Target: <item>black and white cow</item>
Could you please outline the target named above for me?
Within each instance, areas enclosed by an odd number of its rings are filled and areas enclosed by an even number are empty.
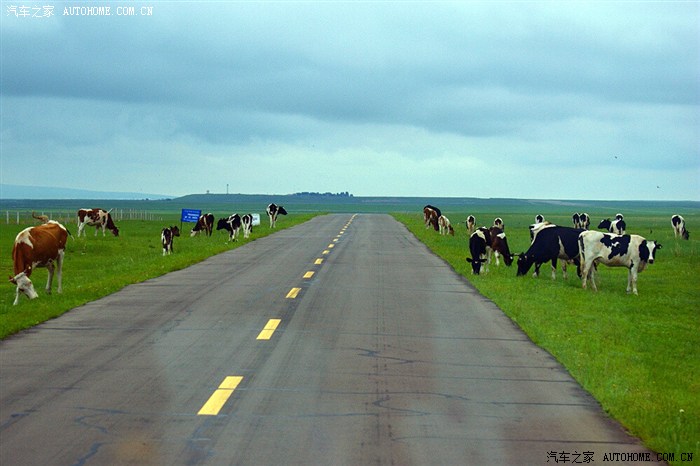
[[[585,230],[544,223],[540,225],[533,233],[534,238],[530,247],[525,253],[520,253],[517,262],[518,269],[517,276],[521,276],[527,274],[531,267],[535,266],[534,276],[539,276],[539,271],[542,264],[551,261],[552,273],[552,279],[556,279],[557,260],[562,260],[562,270],[563,278],[567,279],[566,265],[568,261],[579,267],[578,235]]]
[[[470,252],[472,257],[465,260],[472,265],[472,274],[479,275],[483,264],[487,264],[484,267],[484,272],[488,273],[488,261],[487,252],[491,241],[489,229],[485,227],[480,227],[471,234],[469,241]]]
[[[476,222],[474,215],[469,215],[466,220],[466,225],[469,235],[473,234],[475,230],[475,226]]]
[[[575,213],[572,215],[572,219],[573,227],[576,228],[580,228],[580,215],[579,213]]]
[[[506,235],[502,229],[494,226],[489,229],[490,243],[488,247],[488,263],[491,263],[491,259],[492,253],[496,258],[496,266],[500,265],[499,256],[503,256],[506,266],[511,266],[513,261],[513,254],[511,254],[507,240]]]
[[[493,227],[499,228],[499,229],[503,230],[505,229],[503,220],[499,217],[496,217],[494,220]]]
[[[674,232],[674,237],[678,238],[679,236],[685,240],[689,240],[689,232],[685,226],[685,221],[683,217],[677,214],[674,214],[671,219],[672,225]]]
[[[244,238],[247,240],[252,232],[253,217],[252,214],[246,214],[242,216],[241,217],[241,223],[243,230]]]
[[[546,220],[545,219],[543,215],[539,214],[538,213],[535,217],[535,224],[542,223]]]
[[[201,214],[194,228],[191,231],[190,236],[193,237],[197,235],[201,232],[204,232],[207,236],[211,236],[215,219],[213,213]]]
[[[171,226],[162,229],[161,234],[161,239],[163,251],[163,256],[170,255],[173,251],[173,237],[180,237],[180,232],[178,226]]]
[[[598,226],[599,229],[604,229],[609,232],[614,234],[621,235],[625,235],[626,224],[623,219],[616,219],[615,220],[605,219],[601,220]]]
[[[586,231],[581,233],[578,240],[582,266],[582,287],[586,289],[589,276],[593,290],[597,290],[595,279],[595,264],[602,263],[611,267],[623,266],[629,269],[628,276],[627,293],[633,292],[637,296],[637,277],[648,265],[654,263],[656,250],[661,249],[661,245],[654,241],[647,240],[639,235],[618,235],[596,231]]]
[[[267,206],[266,211],[270,221],[270,228],[276,228],[276,222],[278,215],[287,215],[287,211],[285,210],[283,206],[279,206],[273,203],[272,203]]]
[[[241,218],[239,214],[235,213],[226,218],[222,218],[218,220],[217,226],[217,230],[227,230],[229,233],[229,241],[236,241],[236,237],[242,225]]]

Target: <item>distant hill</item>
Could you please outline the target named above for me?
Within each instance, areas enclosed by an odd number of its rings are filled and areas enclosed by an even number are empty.
[[[155,199],[163,199],[173,197],[159,194],[150,194],[127,192],[115,192],[97,191],[67,188],[26,186],[5,184],[0,184],[0,199],[93,199],[116,200],[132,200]]]

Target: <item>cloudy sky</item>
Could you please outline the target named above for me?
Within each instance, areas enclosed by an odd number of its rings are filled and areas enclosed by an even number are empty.
[[[483,2],[178,1],[2,2],[1,53],[1,183],[178,195],[207,192],[258,193],[284,194],[302,191],[349,191],[357,196],[447,196],[579,199],[700,200],[700,1],[553,2]],[[86,16],[85,6],[110,7],[110,16]]]

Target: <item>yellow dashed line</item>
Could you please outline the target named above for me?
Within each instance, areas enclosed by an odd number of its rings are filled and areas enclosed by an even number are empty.
[[[315,272],[311,271],[307,271],[303,276],[303,278],[307,279],[312,278]]]
[[[281,319],[270,319],[263,329],[259,334],[256,339],[259,340],[269,340],[278,326],[281,322]]]
[[[336,245],[332,244],[329,244],[328,247],[330,249],[334,247]]]
[[[296,298],[298,294],[301,290],[301,288],[294,287],[296,288],[292,288],[286,296],[286,298],[291,299],[292,299]]]
[[[214,391],[214,392],[208,400],[202,407],[197,414],[200,415],[208,415],[213,416],[217,415],[223,406],[243,379],[241,376],[227,376],[220,385],[218,389]]]
[[[316,265],[321,265],[323,261],[323,259],[321,258],[317,258],[314,263]]]
[[[329,253],[330,251],[329,250],[325,250],[321,253],[324,255],[330,254]]]

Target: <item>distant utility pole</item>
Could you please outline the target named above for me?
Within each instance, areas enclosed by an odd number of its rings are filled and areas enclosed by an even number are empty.
[[[227,182],[226,187],[226,193],[228,196],[229,192],[229,185]]]

